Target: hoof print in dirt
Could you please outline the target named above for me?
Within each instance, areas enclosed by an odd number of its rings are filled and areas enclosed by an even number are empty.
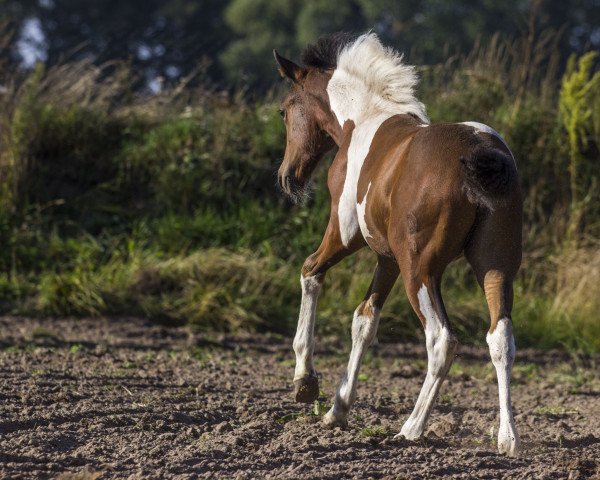
[[[318,399],[319,394],[319,390],[318,377],[311,375],[312,376],[307,376],[294,381],[294,387],[295,401],[303,403],[312,403]]]
[[[431,424],[427,431],[427,436],[430,437],[432,436],[438,439],[444,439],[452,436],[458,429],[459,420],[452,414],[448,414],[440,418],[435,422]]]

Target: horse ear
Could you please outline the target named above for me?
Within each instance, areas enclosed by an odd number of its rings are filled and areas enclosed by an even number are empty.
[[[305,69],[296,64],[292,61],[285,58],[278,54],[277,50],[273,50],[274,56],[276,61],[278,65],[278,70],[282,78],[289,78],[292,82],[297,83],[305,77],[306,71]]]

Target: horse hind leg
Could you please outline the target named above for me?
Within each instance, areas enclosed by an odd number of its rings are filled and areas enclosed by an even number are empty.
[[[512,329],[511,309],[512,305],[512,280],[498,270],[488,270],[483,276],[483,287],[490,311],[491,321],[490,327],[486,337],[492,362],[496,370],[498,385],[500,413],[500,424],[498,432],[498,451],[509,456],[517,456],[520,449],[520,439],[516,428],[512,410],[510,386],[510,378],[515,356],[515,344]]]
[[[518,456],[520,449],[520,439],[516,428],[512,410],[510,387],[510,380],[512,368],[515,356],[515,345],[512,330],[512,322],[510,316],[504,316],[497,321],[496,328],[488,333],[486,339],[489,346],[490,355],[497,374],[499,394],[500,414],[500,424],[498,432],[498,452],[510,456]]]
[[[412,413],[395,438],[404,437],[410,440],[418,439],[423,435],[426,424],[440,389],[453,361],[458,344],[457,340],[451,331],[440,292],[440,278],[426,277],[423,281],[419,281],[413,276],[411,271],[402,270],[406,291],[413,308],[421,320],[425,331],[428,360],[428,365],[426,377]]]
[[[364,355],[374,339],[378,328],[380,312],[385,301],[399,274],[398,267],[394,260],[382,257],[378,261],[371,285],[363,301],[355,311],[352,324],[352,347],[348,364],[347,371],[344,375],[336,392],[334,403],[323,419],[324,424],[331,427],[336,426],[346,426],[347,422],[346,417],[355,400],[359,371]]]
[[[498,432],[498,452],[512,456],[517,456],[520,449],[520,439],[516,428],[512,410],[510,386],[510,378],[515,356],[515,344],[512,329],[511,311],[512,307],[512,279],[498,270],[488,270],[484,275],[483,286],[490,312],[491,321],[489,330],[486,336],[492,362],[496,371],[498,384],[500,415],[500,424]]]
[[[498,383],[500,414],[500,426],[498,432],[498,452],[512,456],[517,456],[520,449],[520,441],[514,420],[511,401],[510,380],[515,354],[515,348],[511,315],[513,300],[512,282],[518,270],[521,258],[520,222],[504,223],[504,227],[500,229],[501,211],[498,219],[493,213],[475,234],[465,253],[474,270],[478,280],[484,291],[490,314],[490,327],[486,337],[492,362],[496,371]],[[516,225],[512,231],[506,225]]]

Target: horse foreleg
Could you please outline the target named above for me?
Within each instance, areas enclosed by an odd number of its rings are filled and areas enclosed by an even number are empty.
[[[373,341],[377,331],[381,309],[399,274],[399,270],[395,260],[381,257],[378,262],[376,270],[370,287],[363,301],[355,311],[352,326],[352,348],[346,373],[343,377],[336,393],[334,404],[324,418],[324,424],[331,426],[339,425],[345,427],[347,414],[356,397],[356,391],[359,369],[367,349]]]
[[[294,376],[294,389],[296,401],[309,403],[315,400],[318,396],[319,392],[318,379],[313,364],[314,334],[314,328],[317,302],[323,280],[323,276],[314,275],[305,277],[303,273],[301,276],[302,296],[301,304],[297,329],[293,344],[296,357],[296,364]]]
[[[363,242],[357,241],[352,243],[348,246],[344,246],[341,241],[338,229],[333,227],[330,222],[319,249],[307,258],[303,266],[301,275],[302,297],[297,329],[293,344],[296,357],[296,364],[294,378],[294,390],[296,402],[310,403],[317,399],[319,394],[319,387],[317,374],[313,364],[314,338],[314,330],[317,302],[326,271],[334,265],[363,246]]]

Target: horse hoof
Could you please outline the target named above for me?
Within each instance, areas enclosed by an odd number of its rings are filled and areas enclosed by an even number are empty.
[[[319,390],[318,377],[315,375],[309,375],[293,381],[294,385],[295,401],[303,403],[312,403],[318,399],[319,394]]]
[[[505,438],[499,439],[498,444],[498,449],[499,453],[508,456],[506,457],[511,457],[515,458],[519,456],[521,448],[520,447],[520,441],[517,435],[513,438]]]
[[[347,428],[348,424],[346,418],[341,418],[330,412],[328,412],[323,418],[323,425],[327,428],[332,429],[336,427],[339,427],[343,429]]]
[[[423,430],[418,428],[411,422],[407,421],[402,427],[400,432],[394,436],[394,439],[399,439],[403,438],[410,441],[414,441],[420,439],[423,434]]]

